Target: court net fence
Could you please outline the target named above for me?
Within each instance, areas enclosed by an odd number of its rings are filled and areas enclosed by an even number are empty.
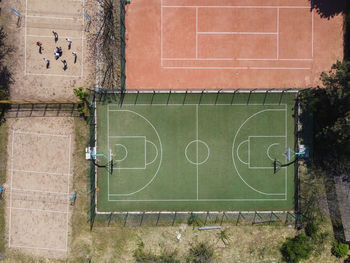
[[[116,90],[99,89],[95,90],[96,102],[100,104],[116,103],[117,104],[132,104],[136,105],[140,104],[155,105],[163,104],[161,105],[175,104],[179,105],[194,104],[212,104],[210,105],[230,104],[234,105],[237,104],[246,105],[259,104],[257,105],[280,104],[290,102],[291,96],[296,98],[298,90],[276,90],[272,89],[268,90],[201,90],[195,91],[191,90],[167,90],[163,91],[159,90],[127,90],[123,92]]]
[[[225,212],[125,212],[113,213],[97,214],[97,220],[105,222],[107,226],[114,224],[133,227],[138,226],[172,226],[180,224],[186,224],[191,225],[194,227],[200,227],[214,225],[221,225],[225,224],[236,225],[294,225],[298,222],[302,221],[302,218],[297,214],[293,212],[281,211],[231,211]]]

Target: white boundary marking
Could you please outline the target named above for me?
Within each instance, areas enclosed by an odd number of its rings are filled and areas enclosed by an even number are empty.
[[[210,155],[210,149],[208,145],[208,144],[201,140],[191,140],[187,145],[184,153],[187,160],[190,163],[197,166],[204,164],[209,159]],[[198,147],[199,143],[201,143],[207,148],[208,154],[204,160],[200,162],[199,163],[198,156]],[[196,162],[194,162],[189,158],[187,154],[188,148],[192,143],[196,143],[196,149],[197,153],[196,154],[197,158]]]
[[[239,150],[242,144],[248,142],[249,145],[249,140],[244,140],[246,141],[242,141],[238,146],[236,150],[236,153],[239,160],[240,161],[244,164],[248,165],[249,160],[249,156],[248,158],[248,162],[244,162],[240,157],[239,154]],[[249,151],[249,147],[248,145],[248,149],[247,153]]]
[[[48,172],[37,171],[29,170],[24,170],[12,169],[10,170],[16,172],[31,173],[46,174],[52,175],[67,176],[71,176],[71,174],[60,173]]]
[[[145,158],[144,167],[113,167],[113,170],[117,170],[132,169],[146,169],[146,157],[147,159],[146,152],[146,136],[111,136],[108,138],[139,138],[144,139],[144,148]],[[128,148],[123,145],[125,148],[127,153],[128,153],[127,149]],[[115,111],[113,110],[109,110],[108,112]],[[109,143],[108,145],[108,149],[110,147]],[[122,145],[120,144],[113,144],[116,145]],[[126,158],[125,156],[124,160]],[[109,161],[111,159],[110,157]]]
[[[44,38],[52,38],[51,34],[50,36],[46,35],[38,35],[28,34],[25,36],[29,37]],[[68,38],[72,40],[79,40],[82,38],[78,37],[62,36],[59,37],[62,38]]]
[[[122,144],[115,144],[115,146],[121,146],[125,151],[125,156],[121,159],[113,159],[117,162],[120,162],[126,159],[128,154],[127,148]]]
[[[196,191],[197,201],[199,197],[199,180],[198,176],[199,176],[198,152],[199,133],[198,129],[199,123],[198,109],[198,105],[196,105],[196,141],[197,139],[196,144],[196,180],[197,184]]]
[[[255,116],[264,112],[271,111],[286,111],[286,109],[267,109],[263,110],[256,112],[247,118],[241,125],[235,134],[232,146],[232,159],[234,166],[235,169],[238,175],[245,184],[254,191],[261,194],[266,195],[285,195],[285,193],[267,193],[260,191],[256,189],[246,182],[240,174],[236,165],[234,155],[234,148],[237,137],[241,129],[245,124],[248,121]],[[250,160],[249,161],[250,163]]]
[[[201,31],[202,32],[197,32],[197,34],[204,35],[238,35],[276,35],[279,33],[275,32],[233,32],[227,31],[219,32]]]
[[[11,207],[11,209],[16,210],[32,211],[43,212],[52,213],[67,214],[67,217],[69,212],[57,210],[49,210],[41,209],[25,208],[15,207]],[[68,204],[69,206],[69,203]],[[12,245],[11,246],[12,248]]]
[[[256,70],[309,70],[312,68],[310,67],[253,67],[249,66],[245,67],[203,67],[197,66],[199,67],[193,66],[185,66],[181,67],[175,66],[163,66],[163,68],[168,69],[199,69],[218,70],[230,70],[234,69],[239,70],[249,70],[247,69]]]
[[[202,8],[245,8],[262,9],[266,9],[264,8],[271,9],[279,8],[290,9],[310,9],[310,6],[277,6],[279,5],[273,6],[209,6],[191,5],[187,6],[173,5],[162,5],[163,8],[197,8],[195,7]]]
[[[11,210],[12,204],[12,194],[13,188],[12,190],[13,182],[13,161],[14,143],[14,131],[12,131],[11,149],[11,171],[10,188],[10,199],[9,216],[9,227],[8,246],[11,247],[11,234],[12,216],[12,208]]]
[[[162,61],[163,55],[163,7],[162,9],[163,5],[163,0],[161,0],[161,14],[160,21],[161,19],[160,24],[160,36],[161,40],[160,49],[161,57],[160,55],[161,59],[161,67],[163,67],[163,59]]]
[[[13,245],[10,247],[17,248],[33,249],[45,250],[49,250],[62,251],[66,252],[67,251],[66,249],[52,248],[37,247],[25,246]]]
[[[276,58],[279,59],[279,15],[280,11],[279,13],[279,8],[275,9],[277,10],[277,22],[276,20],[277,24],[277,29],[276,27],[277,34],[276,38],[277,42],[277,51]]]
[[[59,17],[43,16],[27,15],[28,18],[40,18],[51,19],[66,20],[71,20],[78,21],[82,20],[81,18],[67,17]]]
[[[65,211],[28,208],[13,207],[12,204],[13,191],[26,192],[33,192],[49,194],[63,195],[67,195],[67,193],[49,191],[41,190],[27,189],[13,188],[13,172],[15,171],[19,172],[34,173],[44,174],[59,175],[67,175],[67,188],[69,194],[69,187],[70,189],[69,179],[71,167],[71,146],[72,144],[71,139],[71,135],[49,134],[32,132],[18,131],[12,130],[11,155],[11,166],[10,173],[11,171],[10,190],[10,204],[8,208],[9,210],[9,226],[8,247],[16,248],[20,248],[41,249],[51,250],[68,251],[68,242],[69,220],[69,208],[70,204],[67,200],[67,210]],[[35,171],[19,170],[13,168],[14,162],[13,158],[14,146],[14,138],[15,134],[22,134],[40,136],[45,136],[58,137],[69,138],[68,161],[68,174],[60,173],[55,173]],[[67,249],[46,248],[25,246],[19,246],[11,244],[11,236],[12,214],[12,210],[35,211],[39,212],[54,213],[67,214],[66,235],[66,240],[65,244]]]
[[[198,33],[199,35],[198,28],[198,6],[196,9],[196,58],[198,58]]]
[[[66,17],[58,17],[44,16],[28,15],[28,0],[26,0],[25,14],[24,47],[24,75],[41,76],[60,77],[77,78],[81,78],[83,77],[84,67],[84,45],[85,33],[84,35],[85,25],[84,15],[85,7],[85,0],[70,0],[70,2],[81,2],[82,4],[82,18]],[[69,39],[77,39],[81,40],[81,46],[82,50],[81,57],[81,74],[79,75],[69,75],[57,74],[35,73],[31,73],[27,72],[27,64],[26,66],[27,61],[26,57],[27,37],[36,37],[41,38],[39,37],[48,38],[53,36],[28,35],[27,34],[27,18],[43,18],[50,19],[65,20],[82,21],[82,26],[81,37],[79,38],[74,37]],[[69,38],[67,37],[61,37],[64,38]]]
[[[24,64],[24,75],[26,75],[26,61],[27,63],[26,57],[27,51],[26,53],[27,42],[26,44],[27,40],[27,36],[26,38],[27,32],[27,12],[28,0],[26,0],[25,5],[25,22],[24,39],[24,61],[25,59]]]
[[[287,147],[288,139],[288,135],[287,130],[288,132],[287,126],[288,128],[287,117],[288,117],[287,114],[287,105],[285,105],[285,139],[286,137],[285,142],[285,150]],[[285,167],[285,200],[287,200],[287,167]]]
[[[234,60],[241,61],[313,61],[313,59],[311,58],[301,59],[295,58],[297,59],[289,58],[162,58],[162,60],[169,61],[183,61],[181,60],[187,61],[185,60],[194,61],[236,61]]]
[[[280,143],[274,143],[270,145],[269,146],[266,151],[266,153],[269,159],[273,161],[275,160],[270,156],[270,148],[275,145],[280,145]]]
[[[209,202],[216,202],[225,201],[223,202],[232,201],[284,201],[287,199],[280,199],[272,198],[270,199],[264,198],[260,199],[160,199],[144,200],[146,199],[130,200],[121,199],[115,200],[110,200],[108,201],[125,202],[196,202],[194,201],[202,202],[200,201]]]
[[[138,116],[144,120],[152,127],[155,132],[159,142],[160,146],[160,159],[158,167],[154,175],[149,182],[147,182],[144,186],[137,190],[133,192],[125,194],[110,194],[109,187],[110,187],[109,183],[109,179],[110,175],[108,173],[107,179],[108,177],[108,201],[110,201],[110,197],[111,195],[116,196],[130,196],[143,190],[151,184],[156,177],[160,169],[162,161],[162,154],[163,150],[161,140],[158,132],[154,125],[146,118],[142,115],[134,111],[130,110],[109,110],[109,106],[114,104],[108,104],[107,107],[107,125],[108,137],[107,141],[109,146],[109,116],[108,118],[109,112],[128,112],[134,114]]]
[[[47,191],[43,190],[29,189],[15,188],[11,188],[15,191],[28,192],[26,191],[31,192],[46,193],[50,194],[63,195],[67,195],[68,197],[69,193],[61,192]]]
[[[157,159],[158,155],[158,149],[154,143],[151,141],[147,140],[145,141],[153,145],[156,150],[156,156],[155,157],[151,162],[147,163],[146,164],[146,165],[150,165],[151,164]]]
[[[312,14],[312,53],[311,51],[312,55],[312,59],[314,56],[314,10],[313,8],[311,12]]]

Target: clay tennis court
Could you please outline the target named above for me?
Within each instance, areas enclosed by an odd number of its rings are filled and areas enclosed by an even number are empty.
[[[126,8],[126,59],[127,89],[252,89],[283,88],[304,88],[319,83],[319,76],[322,71],[328,70],[337,59],[342,59],[342,17],[338,16],[328,20],[320,17],[315,10],[311,10],[309,0],[265,0],[225,0],[221,1],[209,0],[133,0]]]

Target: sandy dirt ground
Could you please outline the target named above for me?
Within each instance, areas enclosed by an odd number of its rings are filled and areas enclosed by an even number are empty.
[[[92,16],[97,11],[93,0],[79,1],[62,0],[58,3],[54,0],[14,0],[2,2],[2,20],[6,23],[9,38],[17,51],[11,59],[11,65],[15,70],[14,78],[15,82],[12,86],[11,95],[12,99],[74,99],[73,88],[81,86],[87,87],[93,80],[94,56],[91,56],[88,51],[88,45],[90,28],[87,19],[84,19],[83,11]],[[20,24],[20,27],[16,27],[17,17],[4,10],[9,10],[13,8],[20,12],[22,16]],[[62,47],[62,56],[56,61],[54,54],[56,47]],[[39,48],[36,44],[38,41],[42,43],[42,54],[39,54]],[[58,32],[58,40],[55,44],[53,31]],[[50,65],[47,70],[44,58],[50,59]],[[68,49],[68,43],[66,37],[72,41],[71,49]],[[63,69],[63,60],[67,61],[67,70]],[[72,52],[77,52],[77,60],[74,64],[74,57]]]
[[[24,118],[7,120],[11,128],[8,146],[9,158],[6,188],[8,235],[8,247],[20,250],[33,255],[55,257],[67,257],[70,229],[69,222],[73,207],[69,199],[73,192],[72,185],[72,170],[71,159],[74,139],[71,133],[73,129],[73,118]]]
[[[71,231],[70,223],[73,207],[68,199],[74,191],[72,187],[73,180],[71,159],[74,148],[74,128],[73,119],[68,117],[52,117],[46,118],[37,117],[33,118],[9,118],[8,123],[10,127],[8,149],[8,162],[6,192],[7,211],[6,215],[8,247],[13,251],[17,251],[35,256],[43,257],[64,258],[68,256]],[[75,99],[72,88],[81,87],[93,87],[95,81],[94,68],[95,70],[94,56],[90,54],[88,40],[91,34],[87,19],[83,15],[84,11],[92,17],[97,10],[94,0],[81,1],[77,0],[44,0],[12,0],[1,2],[1,21],[5,26],[9,40],[16,50],[14,54],[9,60],[9,66],[13,73],[14,83],[11,88],[11,99],[40,99],[44,100],[61,99]],[[16,24],[18,18],[10,13],[12,7],[23,15],[18,27]],[[54,54],[55,47],[61,47],[63,52],[61,57],[56,60]],[[36,41],[42,42],[42,53],[40,54]],[[56,43],[52,31],[57,32],[59,37]],[[62,60],[66,60],[68,68],[64,71]],[[45,58],[50,59],[50,67],[46,68]],[[73,41],[69,50],[66,38]],[[77,59],[75,64],[72,52],[77,52]]]

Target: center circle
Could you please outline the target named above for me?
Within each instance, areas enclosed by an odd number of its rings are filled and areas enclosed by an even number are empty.
[[[209,147],[204,141],[198,140],[194,140],[187,144],[187,145],[185,149],[185,155],[187,160],[192,164],[196,165],[200,165],[204,163],[208,160],[210,153]]]
[[[120,162],[126,159],[126,158],[128,154],[127,148],[124,145],[120,144],[115,144],[115,152],[116,150],[115,157],[117,158],[113,158],[116,162]]]

